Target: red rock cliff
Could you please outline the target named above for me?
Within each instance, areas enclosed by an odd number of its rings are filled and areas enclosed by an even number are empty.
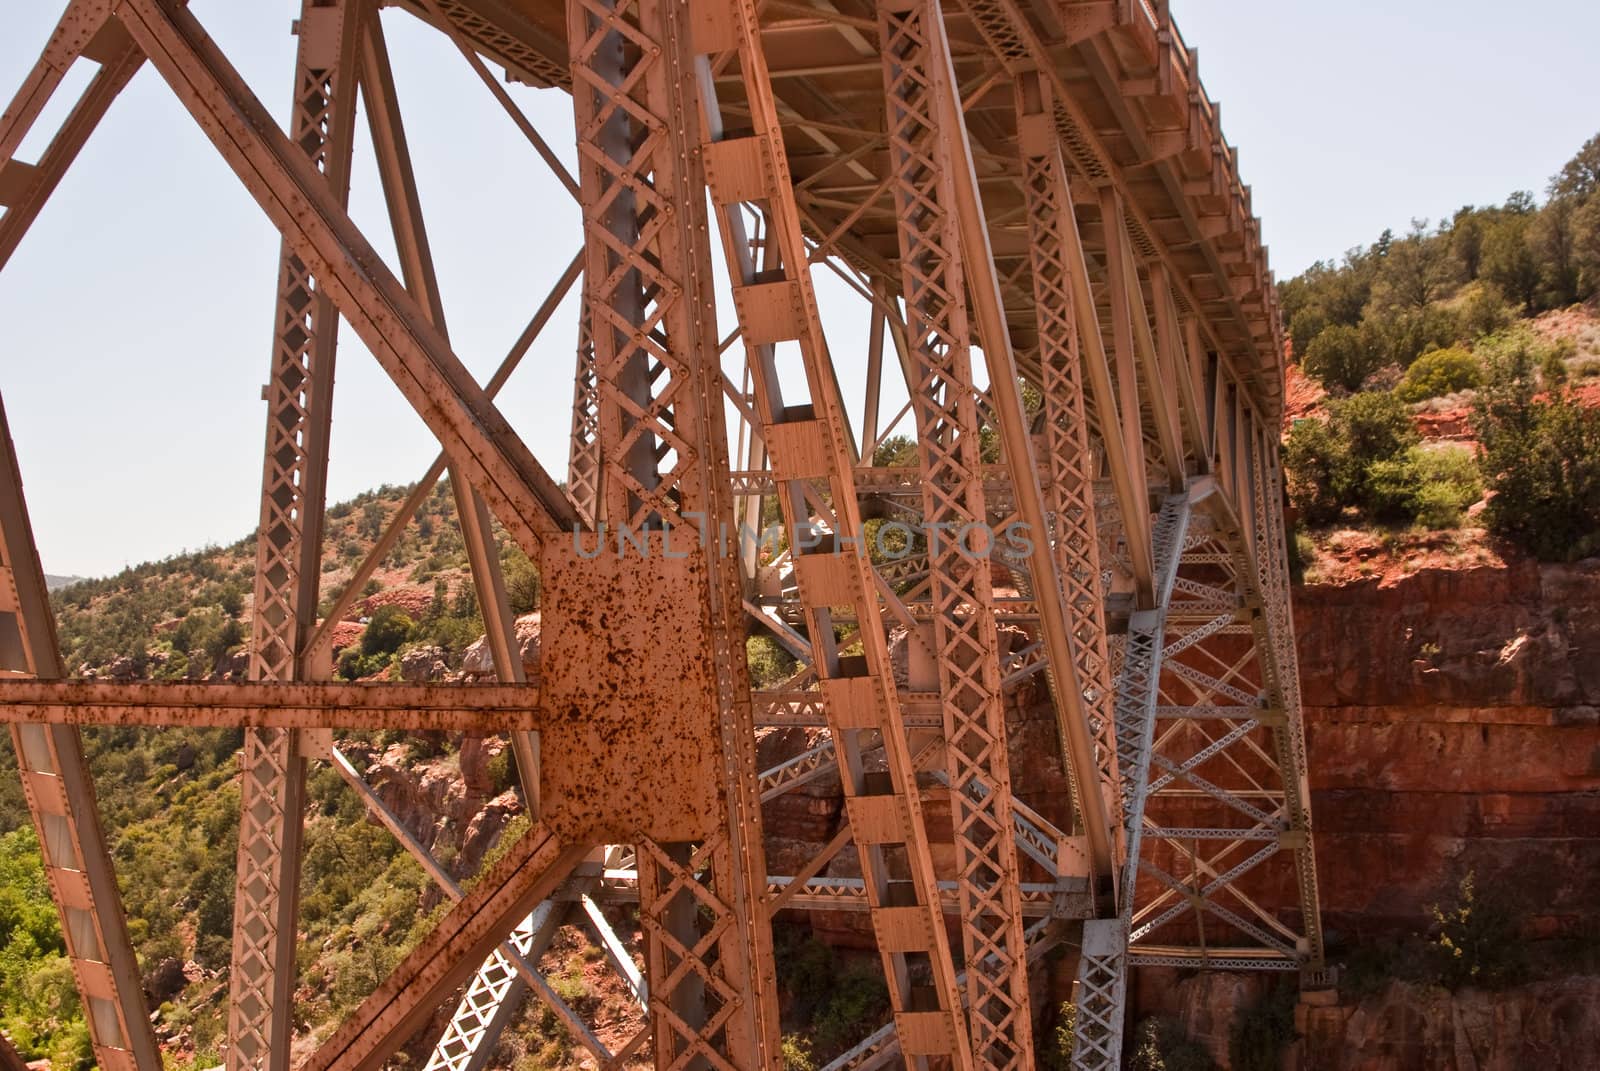
[[[1425,569],[1399,579],[1300,587],[1294,595],[1323,906],[1327,925],[1352,937],[1419,929],[1447,883],[1471,868],[1481,884],[1516,885],[1518,905],[1536,934],[1569,933],[1600,915],[1600,591],[1600,560],[1570,565],[1514,563],[1501,567]]]

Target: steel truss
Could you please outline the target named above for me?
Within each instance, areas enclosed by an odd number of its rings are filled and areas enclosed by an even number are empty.
[[[780,911],[863,911],[879,951],[893,1015],[829,1068],[1027,1068],[1037,1063],[1030,966],[1062,943],[1079,946],[1075,1068],[1118,1067],[1131,968],[1143,964],[1288,970],[1325,982],[1275,434],[1282,400],[1281,329],[1248,194],[1164,4],[1064,0],[1049,20],[1009,0],[800,5],[704,0],[401,0],[451,41],[575,200],[582,246],[492,379],[478,385],[452,352],[377,3],[302,0],[289,128],[275,124],[181,0],[74,0],[0,121],[1,268],[119,92],[148,59],[281,232],[248,684],[65,682],[8,431],[0,426],[0,692],[100,1067],[159,1067],[77,725],[238,725],[246,730],[227,1066],[287,1070],[291,1045],[301,817],[307,762],[329,761],[452,901],[438,925],[302,1066],[376,1069],[446,1004],[454,1010],[427,1066],[455,1071],[484,1067],[525,995],[542,1001],[600,1067],[780,1067],[772,918]],[[499,684],[357,687],[330,682],[332,628],[447,470]],[[381,803],[334,743],[333,728],[508,732],[534,828],[466,892]],[[440,441],[441,451],[324,621],[316,616],[339,320],[361,337]],[[558,486],[494,407],[493,397],[582,276],[567,484]],[[541,951],[569,919],[592,930],[640,1006],[643,1026],[612,1051],[539,973]],[[1046,684],[1072,800],[1058,823],[1014,791],[1005,697],[1036,674]],[[761,807],[829,775],[841,780],[845,816],[826,844],[792,875],[768,872]],[[546,587],[540,681],[525,680],[490,525],[496,520],[542,568]],[[812,269],[828,269],[871,310],[865,399],[846,399],[827,344]],[[399,262],[391,271],[346,212],[358,95],[365,108]],[[572,94],[580,167],[570,175],[487,65]],[[76,61],[99,68],[35,164],[13,158]],[[774,636],[799,662],[790,680],[752,692],[743,647],[752,632]],[[765,771],[755,761],[758,728],[811,728],[812,743]],[[869,517],[925,526],[899,558],[872,553]],[[782,523],[778,545],[725,547],[772,502]],[[635,959],[602,908],[637,904],[643,953]],[[949,796],[953,843],[938,845],[922,812],[928,793]],[[903,429],[916,441],[915,467],[877,466],[877,450]],[[994,561],[983,533],[1019,526],[1034,539]],[[657,554],[602,554],[619,536]],[[717,255],[732,293],[719,301]]]

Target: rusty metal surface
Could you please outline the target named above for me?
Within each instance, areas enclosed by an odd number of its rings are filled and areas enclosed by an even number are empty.
[[[1123,0],[870,4],[862,0],[398,0],[443,31],[583,209],[583,248],[493,379],[480,387],[451,352],[393,80],[366,0],[305,0],[293,128],[284,136],[195,18],[176,0],[77,0],[0,122],[1,265],[119,91],[147,56],[284,238],[260,547],[253,673],[276,683],[0,682],[0,719],[22,734],[52,720],[71,757],[69,723],[247,725],[247,764],[268,803],[241,849],[243,978],[234,988],[231,1067],[285,1067],[291,970],[283,948],[294,932],[295,784],[329,727],[516,731],[519,770],[546,790],[548,817],[315,1054],[310,1068],[376,1067],[476,969],[484,982],[456,1016],[473,1052],[486,1052],[518,992],[491,953],[597,842],[612,842],[572,887],[640,904],[650,1024],[616,1051],[611,1066],[647,1053],[658,1067],[774,1068],[780,1062],[770,919],[779,909],[864,910],[878,942],[894,1016],[835,1067],[1028,1066],[1028,967],[1087,912],[1085,985],[1094,993],[1075,1067],[1114,1066],[1130,965],[1322,967],[1276,453],[1282,328],[1246,188],[1165,5]],[[417,409],[445,451],[357,572],[363,585],[448,464],[500,680],[498,687],[315,684],[351,592],[320,625],[314,620],[324,451],[337,309]],[[556,485],[490,400],[582,270],[583,278],[568,487]],[[1050,680],[1079,811],[1070,837],[1011,794],[999,694],[1039,671]],[[1016,570],[1018,594],[999,596],[986,569],[935,551],[875,565],[859,552],[867,514],[939,523],[1025,522],[1045,539]],[[847,820],[822,852],[787,875],[766,872],[760,805],[826,772],[841,776]],[[404,284],[384,264],[342,205],[355,44]],[[542,688],[520,685],[490,514],[542,565]],[[844,398],[817,304],[812,269],[831,271],[873,311],[865,400]],[[572,90],[581,166],[571,177],[477,53],[521,80]],[[36,165],[10,158],[78,53],[103,65]],[[935,873],[919,782],[943,766],[956,798],[957,880]],[[765,628],[800,659],[792,680],[752,694],[743,641]],[[825,729],[807,756],[763,773],[754,760],[758,724]],[[716,525],[781,516],[781,551],[726,553]],[[913,412],[921,469],[876,468],[873,450]],[[884,342],[892,342],[914,402],[886,421],[880,409]],[[1296,903],[1266,903],[1254,883],[1262,867],[1292,867]],[[106,870],[89,919],[114,938],[123,923]],[[1186,504],[1187,529],[1151,515],[1151,486]],[[914,688],[894,680],[890,630],[906,630]],[[1200,798],[1234,817],[1206,828],[1184,818]],[[823,875],[853,841],[863,879]],[[968,970],[959,974],[945,926],[959,914]],[[983,465],[974,438],[993,431],[1005,463]],[[719,247],[733,300],[720,306],[711,263]],[[979,393],[967,354],[982,349],[991,386]],[[1018,376],[1040,391],[1040,423],[1024,408]],[[1000,627],[1025,633],[1022,650],[1002,650]],[[86,777],[66,802],[93,813]],[[1133,605],[1129,645],[1107,642]],[[132,1066],[102,1045],[101,1066]]]
[[[198,683],[0,680],[0,723],[58,723],[82,725],[259,727],[278,729],[311,728],[445,730],[483,734],[539,728],[537,688],[470,684],[256,683]]]
[[[543,743],[546,760],[542,789],[548,825],[563,838],[625,843],[637,830],[663,842],[702,840],[720,825],[725,811],[716,755],[706,744],[715,739],[712,668],[704,654],[707,631],[699,594],[705,582],[704,566],[693,557],[667,558],[664,535],[651,532],[648,558],[622,558],[612,549],[587,559],[569,544],[551,544],[541,559],[545,585],[541,636]]]
[[[62,938],[83,1005],[96,1060],[107,1071],[157,1071],[161,1061],[145,1011],[138,964],[133,951],[78,729],[59,720],[44,723],[12,724],[10,734],[24,795],[37,834],[45,875],[61,918]],[[56,631],[22,488],[22,476],[4,409],[0,403],[0,607],[0,678],[11,678],[23,686],[52,687],[63,673]]]

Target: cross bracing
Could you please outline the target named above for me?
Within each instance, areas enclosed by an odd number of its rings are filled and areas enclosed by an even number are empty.
[[[332,762],[453,903],[432,931],[301,1067],[375,1068],[449,1006],[429,1067],[479,1068],[523,999],[546,1005],[599,1066],[780,1067],[772,920],[781,911],[851,911],[866,915],[890,998],[889,1019],[831,1067],[1032,1067],[1039,1015],[1028,982],[1043,954],[1062,945],[1079,955],[1076,1067],[1118,1066],[1131,968],[1144,964],[1295,970],[1320,983],[1323,959],[1282,512],[1282,329],[1250,199],[1188,51],[1161,0],[790,1],[786,0],[302,0],[288,128],[277,123],[182,0],[74,0],[0,119],[1,268],[125,85],[148,64],[280,233],[249,683],[212,686],[64,681],[21,490],[28,449],[4,436],[0,487],[1,719],[9,723],[100,1067],[155,1069],[157,1057],[76,727],[90,723],[245,727],[227,1065],[282,1070],[292,1063],[301,812],[307,764]],[[340,325],[367,347],[439,441],[440,454],[347,588],[357,591],[447,470],[499,681],[495,685],[353,686],[330,681],[331,628],[350,601],[317,618],[325,483]],[[419,18],[446,38],[571,196],[574,257],[494,377],[479,384],[453,352],[431,254],[384,25]],[[533,828],[466,891],[405,833],[338,750],[334,729],[374,727],[508,733]],[[568,458],[540,460],[498,410],[495,396],[572,289],[582,295]],[[539,973],[539,950],[560,924],[587,926],[640,1008],[637,1030],[606,1043]],[[845,799],[832,839],[791,874],[767,865],[762,808],[825,780]],[[524,680],[491,528],[495,521],[539,563],[546,587],[540,678]],[[1049,709],[1062,807],[1016,788],[1006,702],[1026,687]],[[396,253],[389,265],[346,209],[357,114],[365,115]],[[570,95],[579,150],[572,174],[501,83],[501,76]],[[790,679],[753,690],[743,641],[769,634],[797,660]],[[35,129],[75,63],[95,69],[55,131]],[[763,769],[758,733],[804,730],[808,744]],[[865,354],[828,346],[841,316],[871,324]],[[606,920],[617,902],[638,907],[636,948]],[[932,797],[950,804],[949,831],[927,820]],[[822,272],[853,298],[819,302]],[[30,133],[46,146],[33,162],[15,158]]]

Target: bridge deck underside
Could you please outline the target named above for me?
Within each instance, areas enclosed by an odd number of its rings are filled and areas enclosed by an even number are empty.
[[[1248,189],[1238,180],[1233,149],[1222,140],[1217,106],[1208,99],[1174,26],[1159,34],[1149,19],[1137,18],[1074,42],[1074,28],[1112,5],[1101,0],[1042,0],[1010,9],[1032,27],[1068,97],[1056,119],[1076,157],[1069,160],[1084,247],[1096,272],[1102,270],[1106,233],[1093,190],[1108,184],[1122,194],[1137,251],[1167,265],[1183,315],[1197,315],[1205,339],[1268,415],[1280,410],[1283,371],[1279,312]],[[898,277],[897,223],[891,187],[875,6],[862,0],[795,0],[763,4],[762,35],[803,221],[811,241],[874,276]],[[1035,359],[1037,323],[1028,266],[1028,223],[1017,143],[1016,115],[1007,72],[961,4],[944,5],[950,46],[1001,281],[1008,327],[1025,372]],[[529,84],[568,88],[563,4],[556,0],[444,0],[437,7],[463,36]],[[740,80],[736,68],[717,74],[730,127],[739,120]],[[430,19],[420,0],[395,0]]]

